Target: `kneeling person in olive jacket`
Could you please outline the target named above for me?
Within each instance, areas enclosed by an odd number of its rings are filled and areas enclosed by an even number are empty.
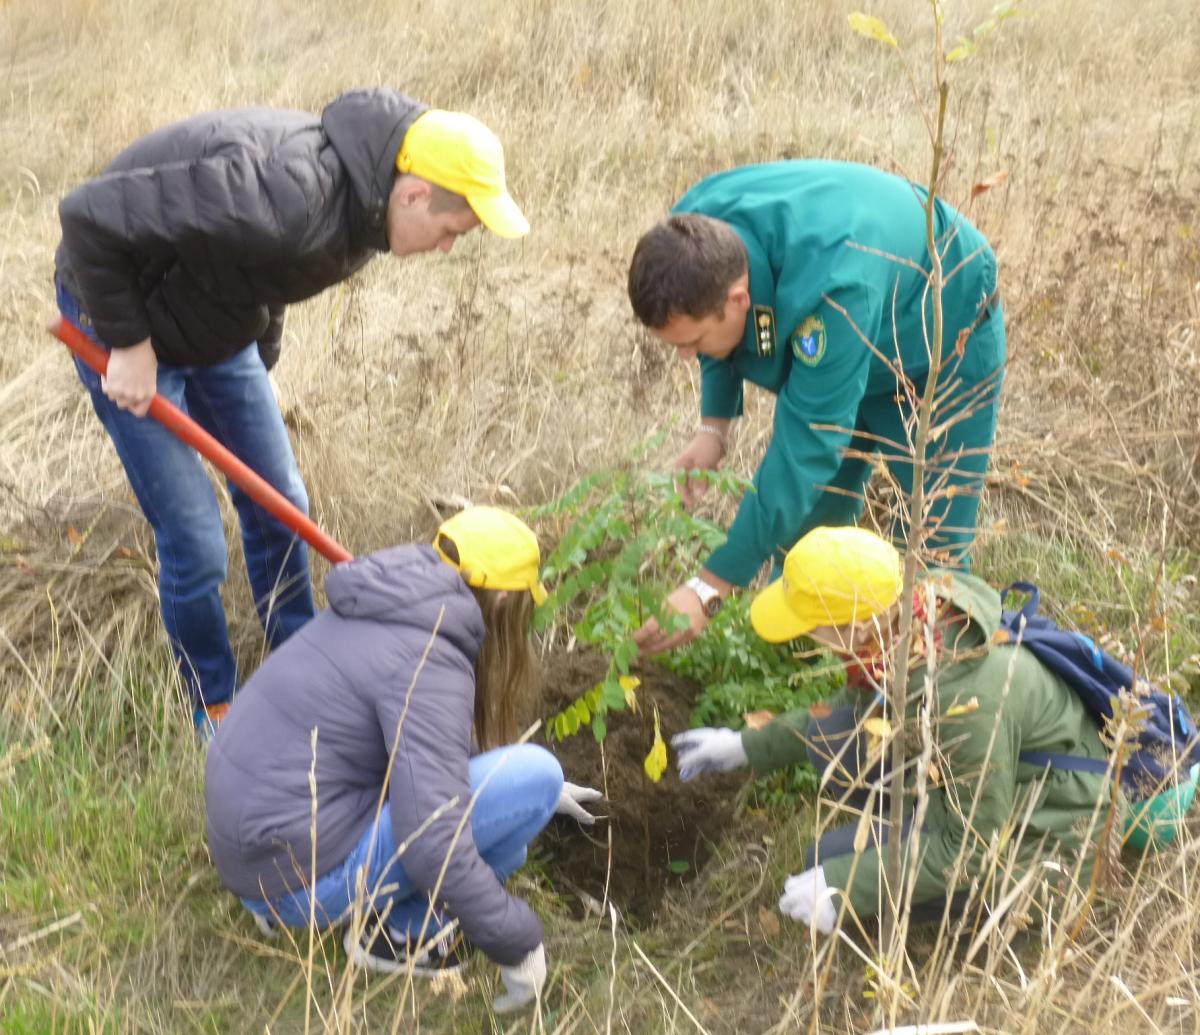
[[[1100,760],[1108,758],[1097,723],[1074,691],[1024,647],[995,643],[1001,612],[1000,594],[975,577],[931,570],[914,590],[914,643],[909,668],[908,720],[918,718],[932,642],[937,696],[933,720],[940,746],[928,782],[928,806],[921,832],[913,895],[914,915],[940,917],[948,895],[957,909],[973,876],[985,877],[992,848],[1011,832],[1012,872],[1018,879],[1042,852],[1057,850],[1071,864],[1106,787],[1106,774],[1045,768],[1020,760],[1024,752],[1050,752]],[[888,838],[885,766],[868,721],[882,715],[880,688],[892,670],[900,611],[901,559],[892,545],[864,529],[821,527],[810,532],[787,554],[782,577],[756,597],[750,613],[756,632],[771,643],[808,635],[847,660],[847,685],[835,698],[775,718],[760,730],[695,729],[672,738],[682,779],[748,764],[760,773],[809,760],[823,777],[822,795],[836,803],[852,821],[821,836],[808,848],[807,871],[787,879],[779,907],[787,915],[830,934],[843,896],[859,918],[876,915],[882,899],[881,855]],[[949,875],[958,870],[959,887],[948,888]],[[868,809],[875,818],[864,824],[860,817]],[[908,825],[901,833],[907,847],[911,842]]]
[[[515,1008],[538,995],[547,976],[541,923],[527,904],[506,892],[505,879],[525,861],[526,847],[556,811],[592,823],[580,802],[599,799],[599,792],[565,783],[557,760],[540,746],[512,743],[520,702],[531,687],[535,663],[528,631],[535,601],[543,599],[536,537],[516,516],[494,508],[474,506],[443,523],[434,546],[400,545],[335,567],[326,581],[330,606],[268,657],[237,697],[208,750],[205,791],[209,848],[219,876],[263,926],[347,923],[345,942],[351,961],[377,970],[435,974],[463,966],[464,948],[456,930],[500,965],[507,991],[496,1002],[497,1009]]]

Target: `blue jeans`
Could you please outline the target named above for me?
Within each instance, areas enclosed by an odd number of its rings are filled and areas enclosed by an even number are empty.
[[[394,930],[418,937],[424,927],[428,935],[443,925],[445,919],[430,910],[429,895],[415,887],[404,870],[386,805],[364,832],[342,865],[318,878],[312,887],[297,889],[266,900],[242,899],[244,906],[254,915],[292,927],[307,927],[313,901],[317,926],[323,927],[348,919],[353,913],[361,870],[365,897],[361,908],[387,913],[387,921]],[[493,750],[470,759],[469,768],[471,795],[478,793],[471,810],[470,825],[476,850],[502,883],[525,862],[528,845],[553,816],[563,784],[562,770],[554,756],[541,747],[525,744]]]
[[[114,444],[142,510],[153,528],[158,556],[160,608],[169,641],[194,704],[215,704],[230,699],[238,679],[219,590],[227,574],[227,550],[217,498],[198,454],[151,417],[140,418],[120,409],[102,393],[100,377],[76,358],[77,373],[90,394],[94,408]],[[306,514],[308,501],[282,418],[257,347],[253,343],[228,360],[213,366],[174,367],[158,364],[157,391],[183,411]],[[270,646],[275,647],[314,615],[306,545],[292,531],[253,502],[241,489],[228,485],[240,521],[245,558],[255,604]],[[55,280],[61,314],[100,343],[79,303]]]

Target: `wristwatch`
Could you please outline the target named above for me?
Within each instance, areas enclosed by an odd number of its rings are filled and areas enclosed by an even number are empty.
[[[714,617],[720,610],[723,604],[723,600],[718,589],[710,585],[698,576],[694,576],[686,581],[685,586],[696,594],[700,601],[704,611],[709,618]]]

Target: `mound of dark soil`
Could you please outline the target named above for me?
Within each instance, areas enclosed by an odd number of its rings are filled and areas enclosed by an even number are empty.
[[[690,712],[698,689],[696,685],[649,663],[635,673],[640,679],[638,713],[610,712],[603,752],[588,727],[560,743],[550,740],[547,745],[560,761],[568,781],[605,790],[606,799],[590,809],[607,817],[588,830],[570,818],[556,817],[535,844],[535,851],[545,859],[549,880],[585,913],[593,902],[612,901],[624,916],[644,924],[652,918],[667,887],[694,878],[733,821],[735,796],[746,774],[712,775],[684,784],[679,780],[672,755],[670,768],[656,785],[645,776],[642,764],[653,742],[654,708],[658,708],[663,739],[689,727]],[[593,653],[576,652],[553,655],[544,662],[543,718],[552,716],[595,686],[606,675],[607,659]]]

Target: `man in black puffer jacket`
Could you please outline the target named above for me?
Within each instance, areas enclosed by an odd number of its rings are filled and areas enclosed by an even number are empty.
[[[145,414],[157,389],[305,512],[308,500],[266,372],[279,355],[285,307],[346,279],[380,251],[402,256],[452,248],[456,238],[482,223],[503,237],[520,237],[529,227],[505,188],[502,145],[481,122],[460,113],[431,110],[389,88],[346,92],[317,116],[298,111],[258,108],[205,113],[155,131],[126,148],[103,172],[66,195],[59,206],[63,237],[55,256],[59,310],[111,352],[106,378],[100,378],[77,360],[78,370],[155,533],[160,569],[159,590],[165,629],[194,704],[196,727],[206,739],[227,708],[237,677],[219,593],[228,558],[216,499],[196,454]],[[256,606],[273,647],[314,615],[305,545],[231,484]]]

